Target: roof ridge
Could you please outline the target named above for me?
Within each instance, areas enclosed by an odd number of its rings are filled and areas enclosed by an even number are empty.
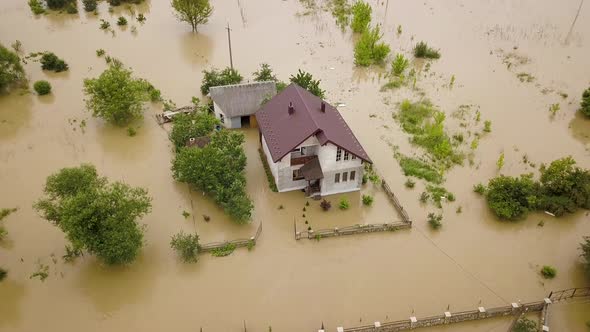
[[[312,93],[295,83],[291,83],[294,84],[296,87],[295,91],[296,90],[299,97],[305,106],[306,109],[311,120],[314,124],[316,128],[314,131],[315,132],[321,129],[317,122],[316,123],[315,117],[311,114],[312,110],[311,110],[303,97],[300,92],[299,89],[301,89],[305,90],[305,92],[309,93],[314,96]]]

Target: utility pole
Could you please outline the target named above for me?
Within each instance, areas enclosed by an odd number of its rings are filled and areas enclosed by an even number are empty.
[[[229,47],[230,65],[231,69],[233,69],[233,60],[232,56],[231,41],[231,35],[230,31],[231,31],[229,24],[229,22],[228,21],[226,29],[228,34],[228,43]]]

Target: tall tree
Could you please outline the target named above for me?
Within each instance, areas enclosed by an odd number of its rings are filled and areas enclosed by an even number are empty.
[[[24,81],[25,77],[23,68],[20,62],[20,58],[16,53],[11,51],[7,48],[0,44],[0,93],[1,93],[8,89],[11,85]]]
[[[208,18],[211,16],[213,9],[208,0],[172,0],[172,7],[175,9],[177,18],[181,21],[186,22],[190,24],[193,32],[197,32],[197,26],[200,24],[204,24],[208,22]]]
[[[325,90],[322,90],[319,85],[321,80],[314,80],[312,74],[299,69],[296,75],[292,75],[290,78],[290,81],[297,84],[303,88],[307,90],[313,94],[323,99],[324,97]]]
[[[61,229],[73,246],[74,250],[84,250],[97,256],[107,264],[123,264],[132,262],[137,256],[143,244],[143,228],[136,221],[151,210],[151,200],[145,189],[132,187],[120,182],[109,183],[105,177],[99,177],[94,166],[90,165],[83,165],[79,167],[65,168],[47,178],[44,190],[46,196],[37,202],[34,207],[46,219]]]

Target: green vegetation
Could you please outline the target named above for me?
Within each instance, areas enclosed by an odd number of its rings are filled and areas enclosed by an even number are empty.
[[[423,58],[436,59],[440,58],[440,54],[439,51],[432,48],[428,46],[429,45],[425,42],[421,41],[422,42],[417,43],[414,48],[414,56],[417,58]]]
[[[374,200],[373,196],[369,195],[362,195],[362,201],[363,205],[370,206],[373,204]]]
[[[82,250],[81,250],[70,245],[65,245],[65,247],[66,253],[61,257],[63,258],[65,262],[72,262],[78,257],[82,256]]]
[[[97,50],[96,51],[96,55],[99,57],[101,57],[106,53],[104,49],[99,49]]]
[[[174,235],[173,234],[170,244],[171,248],[175,250],[179,255],[183,262],[188,263],[197,262],[198,258],[198,254],[200,250],[199,240],[199,236],[195,233],[196,234],[186,234],[182,231]]]
[[[339,27],[343,30],[348,26],[349,22],[349,17],[351,13],[351,7],[348,2],[348,0],[332,0],[331,3],[332,10],[331,8],[332,15],[336,18],[336,22]]]
[[[557,275],[557,271],[554,267],[545,265],[546,266],[543,266],[540,272],[544,279],[553,279]]]
[[[579,111],[583,114],[588,117],[590,117],[590,87],[583,92]]]
[[[555,116],[560,109],[560,104],[556,103],[551,105],[550,104],[549,110],[551,114],[551,116]]]
[[[75,250],[82,249],[98,257],[107,264],[123,264],[132,262],[137,256],[143,244],[143,227],[138,224],[137,220],[149,212],[151,208],[151,199],[144,188],[133,188],[121,182],[108,183],[107,178],[99,177],[94,166],[85,164],[78,167],[64,168],[58,172],[48,177],[44,189],[45,197],[37,202],[34,207],[43,217],[58,227],[63,231]]]
[[[40,81],[36,81],[33,86],[38,95],[46,95],[50,93],[52,88],[50,83],[48,81],[42,80],[38,80]]]
[[[40,60],[41,65],[43,70],[49,70],[57,72],[67,71],[68,70],[68,66],[66,62],[55,55],[54,53],[50,52],[44,52]]]
[[[429,196],[438,208],[442,208],[442,201],[446,199],[446,200],[451,201],[455,201],[455,197],[453,193],[449,192],[443,187],[438,186],[428,185],[426,189],[427,191],[430,195]]]
[[[74,0],[45,0],[46,3],[48,8],[54,10],[60,10],[65,8],[68,12],[68,14],[72,10],[68,8],[72,6],[76,7],[76,1]]]
[[[585,267],[590,276],[590,236],[585,236],[583,237],[584,241],[580,245],[580,249],[582,252],[581,256],[582,256],[585,262]]]
[[[143,109],[143,103],[149,100],[150,96],[148,92],[149,83],[144,80],[133,77],[131,69],[127,69],[118,61],[112,61],[108,68],[97,78],[84,80],[84,91],[87,97],[86,102],[87,109],[92,112],[93,117],[100,117],[108,122],[118,126],[124,126],[130,123],[133,119],[141,118]]]
[[[405,186],[408,188],[414,188],[415,184],[415,180],[414,182],[411,178],[408,178],[405,183]]]
[[[272,173],[264,152],[260,147],[258,150],[267,178],[270,190],[274,192],[278,192],[278,189],[276,184],[275,179]]]
[[[530,74],[525,72],[521,72],[516,75],[518,79],[522,82],[526,82],[528,83],[533,82],[535,78],[534,76]]]
[[[96,10],[97,8],[97,0],[82,0],[83,5],[86,12],[92,12]]]
[[[504,165],[504,161],[505,157],[504,152],[502,152],[499,157],[496,163],[498,171],[502,169]]]
[[[0,282],[4,280],[6,277],[8,273],[9,272],[5,269],[1,267],[0,268]]]
[[[4,208],[0,209],[0,222],[9,215],[17,211],[17,208]],[[0,224],[0,241],[2,241],[7,234],[7,232],[5,228],[4,228],[2,224]]]
[[[238,84],[242,82],[243,78],[237,70],[228,67],[220,71],[218,71],[215,67],[208,71],[206,70],[203,71],[204,77],[203,75],[202,83],[200,88],[202,95],[207,95],[211,87],[217,86],[221,86],[234,84]]]
[[[536,322],[532,320],[525,317],[520,317],[517,321],[513,327],[511,332],[536,332],[539,330]]]
[[[273,72],[272,68],[268,64],[264,63],[262,63],[259,70],[253,73],[254,78],[253,80],[257,82],[272,81],[276,82],[277,81],[278,81],[276,77]]]
[[[413,158],[403,156],[399,158],[399,163],[405,176],[413,176],[437,184],[442,182],[443,178],[441,172],[437,171],[434,167],[423,161]]]
[[[212,256],[219,257],[224,257],[230,255],[236,249],[236,245],[232,243],[227,243],[226,245],[220,248],[213,249],[211,252],[212,254]]]
[[[365,177],[375,185],[379,185],[380,181],[379,177],[375,171],[372,164],[366,163],[364,164],[364,168],[365,174],[364,172],[363,177]],[[366,183],[366,180],[363,179],[363,183]]]
[[[196,32],[198,25],[207,23],[208,19],[211,15],[213,11],[213,7],[210,5],[209,0],[172,0],[171,4],[179,21],[187,23],[191,25],[193,32]]]
[[[128,127],[127,129],[127,133],[129,137],[133,137],[137,135],[137,130],[133,127]]]
[[[339,203],[339,207],[341,210],[345,210],[349,209],[350,205],[348,200],[346,198],[342,198]]]
[[[142,23],[146,21],[147,20],[143,13],[139,13],[141,14],[138,14],[137,19],[138,22]]]
[[[439,214],[429,213],[427,219],[429,224],[433,229],[437,229],[441,227],[442,227],[442,222],[441,222],[443,218],[442,214]]]
[[[364,30],[355,46],[354,51],[355,64],[359,66],[368,66],[372,64],[378,64],[383,62],[390,52],[390,48],[387,44],[380,42],[382,35],[378,26],[376,28]]]
[[[19,57],[16,53],[12,51],[0,44],[0,94],[5,92],[13,86],[25,81],[25,73],[23,68]]]
[[[128,23],[126,18],[122,16],[120,16],[117,21],[117,25],[122,26],[126,26],[127,24]]]
[[[44,281],[49,275],[49,266],[46,265],[38,262],[37,271],[30,275],[29,278],[32,279],[37,277],[42,281]]]
[[[190,138],[198,138],[209,135],[214,129],[219,122],[213,115],[203,110],[202,110],[184,114],[179,114],[173,118],[173,126],[169,136],[177,151],[186,146]]]
[[[238,223],[246,223],[250,219],[253,206],[246,192],[246,180],[245,175],[246,157],[242,145],[244,141],[244,135],[234,131],[223,130],[213,133],[209,144],[202,148],[184,147],[179,150],[173,161],[172,169],[174,180],[185,182],[198,189],[210,195],[223,210],[227,213]]]
[[[480,183],[476,185],[475,185],[473,189],[473,191],[481,195],[484,195],[486,192],[486,186]]]
[[[42,3],[41,0],[29,0],[28,3],[29,6],[33,14],[38,15],[43,14],[46,12],[45,8]]]
[[[107,21],[103,19],[101,19],[100,29],[105,30],[109,29],[110,27],[110,23]]]
[[[483,131],[486,132],[491,132],[491,125],[492,125],[491,121],[487,120],[485,121],[484,122],[484,127]]]
[[[291,75],[290,80],[293,83],[295,83],[308,91],[313,94],[323,99],[325,96],[325,90],[322,90],[319,85],[322,80],[314,80],[312,74],[308,72],[303,71],[299,69],[296,75]]]
[[[534,209],[533,205],[536,199],[536,195],[538,190],[538,186],[533,180],[531,174],[518,177],[500,176],[490,180],[487,187],[486,198],[490,208],[499,218],[507,220],[516,220],[524,218],[531,209]]]
[[[357,33],[361,33],[365,32],[368,28],[371,21],[371,14],[372,10],[369,4],[365,2],[359,0],[351,7],[353,16],[351,24],[352,31]]]
[[[403,54],[399,53],[398,53],[392,63],[392,71],[394,75],[398,77],[402,75],[406,68],[409,66],[409,62],[407,58],[405,58]]]

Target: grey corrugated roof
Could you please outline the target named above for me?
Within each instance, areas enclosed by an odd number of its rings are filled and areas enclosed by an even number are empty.
[[[222,110],[226,117],[244,116],[253,115],[261,106],[262,101],[266,98],[269,99],[275,96],[277,92],[275,82],[256,82],[252,83],[240,84],[212,87],[210,89],[210,97]]]

